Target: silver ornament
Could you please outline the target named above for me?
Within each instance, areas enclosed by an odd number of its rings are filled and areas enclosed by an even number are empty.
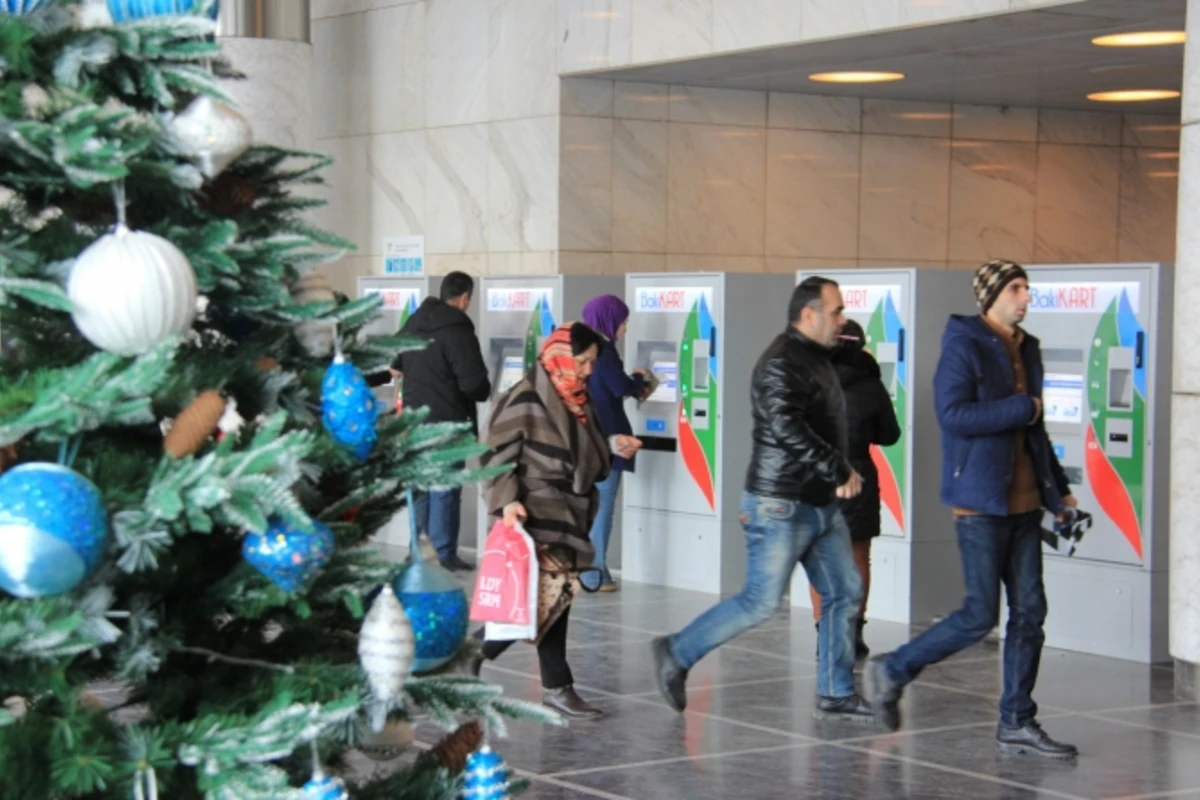
[[[115,231],[99,238],[80,253],[71,269],[67,284],[67,293],[73,306],[72,316],[77,328],[91,343],[104,350],[124,356],[144,354],[169,337],[190,330],[196,310],[197,288],[195,273],[186,256],[167,239],[147,232],[130,230],[119,224]]]
[[[296,337],[308,353],[315,357],[325,357],[333,353],[335,345],[336,324],[322,320],[297,323],[295,330]],[[318,302],[335,302],[336,296],[325,276],[319,272],[311,271],[292,284],[289,289],[293,302],[299,305],[306,305]]]
[[[194,100],[188,107],[170,121],[169,128],[188,153],[198,159],[201,172],[207,177],[211,178],[219,174],[249,148],[253,141],[253,135],[249,122],[229,105],[203,94]]]
[[[411,625],[403,608],[390,585],[385,584],[366,615],[359,636],[358,651],[360,662],[372,692],[376,699],[383,703],[389,703],[400,697],[405,680],[409,677],[415,646]]]

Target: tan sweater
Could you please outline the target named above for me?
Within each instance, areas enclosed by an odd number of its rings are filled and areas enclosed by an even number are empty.
[[[1014,515],[1032,512],[1041,507],[1041,499],[1033,463],[1027,447],[1025,425],[1014,430],[1014,461],[1011,472],[1012,478],[1008,493],[1008,514]],[[983,320],[1003,343],[1012,363],[1015,380],[1014,391],[1018,394],[1027,394],[1029,390],[1026,372],[1020,353],[1020,347],[1025,335],[1018,327],[1015,336],[983,315]],[[967,509],[956,508],[952,510],[957,517],[978,513]]]

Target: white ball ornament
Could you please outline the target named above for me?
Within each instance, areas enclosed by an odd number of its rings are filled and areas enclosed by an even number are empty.
[[[252,129],[248,121],[229,105],[206,95],[198,97],[182,112],[174,117],[169,124],[170,130],[190,154],[198,158],[200,171],[210,179],[219,174],[249,148],[253,141]]]
[[[115,231],[98,239],[76,258],[67,282],[67,294],[73,306],[72,316],[78,329],[91,343],[104,350],[124,356],[146,353],[171,336],[190,329],[197,306],[197,285],[194,271],[185,255],[168,240],[150,233],[130,230],[119,224]]]

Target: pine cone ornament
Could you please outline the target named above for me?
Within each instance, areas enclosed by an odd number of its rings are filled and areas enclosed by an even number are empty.
[[[472,720],[465,723],[444,738],[422,757],[435,760],[453,776],[461,773],[465,768],[468,757],[483,745],[484,735],[483,730],[478,720]]]
[[[163,444],[165,452],[175,458],[180,458],[197,452],[203,444],[214,432],[226,408],[226,402],[220,393],[213,389],[202,393],[178,415],[166,436]]]
[[[4,473],[7,469],[14,465],[18,462],[20,455],[20,448],[21,442],[17,441],[5,446],[0,447],[0,474]]]
[[[251,209],[257,199],[257,193],[253,184],[244,178],[223,171],[213,180],[207,183],[201,190],[198,197],[201,208],[216,216],[229,217],[237,216]]]

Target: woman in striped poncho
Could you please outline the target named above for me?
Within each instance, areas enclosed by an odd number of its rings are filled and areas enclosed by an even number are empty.
[[[587,381],[604,340],[594,330],[578,323],[560,326],[544,343],[536,366],[495,403],[488,421],[486,441],[491,450],[481,459],[483,466],[513,464],[515,469],[485,483],[484,493],[491,517],[512,524],[519,520],[540,548],[549,548],[577,569],[591,564],[595,553],[588,534],[600,504],[596,484],[609,474],[612,452],[629,458],[640,444],[634,437],[618,436],[606,441],[587,393]],[[570,717],[596,717],[602,713],[576,695],[565,649],[569,608],[546,633],[538,646],[545,704]],[[482,655],[489,660],[498,657],[512,642],[485,642]]]

